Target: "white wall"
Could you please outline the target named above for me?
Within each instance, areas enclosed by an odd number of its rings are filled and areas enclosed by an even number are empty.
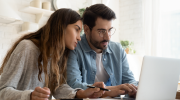
[[[126,40],[134,42],[134,48],[136,51],[136,55],[127,55],[127,57],[129,64],[130,68],[132,71],[136,80],[138,81],[139,79],[142,63],[143,55],[142,56],[143,48],[142,50],[143,46],[142,39],[143,39],[142,28],[142,0],[119,0],[119,34],[119,39],[122,40]]]
[[[143,38],[142,31],[142,0],[119,0],[120,2],[119,11],[120,9],[119,16],[120,14],[119,21],[119,39],[122,40],[128,40],[134,42],[134,49],[136,50],[136,54],[141,55],[142,50],[143,46],[142,39]]]
[[[120,7],[120,2],[119,1],[121,0],[110,0],[108,5],[106,6],[108,6],[114,11],[116,15],[116,19],[114,21],[114,26],[116,29],[116,30],[115,34],[112,35],[111,40],[115,42],[120,42],[120,38],[118,37],[120,37],[119,33],[120,33],[119,25],[120,21],[120,10],[119,5]]]

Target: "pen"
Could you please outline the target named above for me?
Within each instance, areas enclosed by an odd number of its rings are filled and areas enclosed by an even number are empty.
[[[108,91],[112,91],[104,88],[102,88],[93,86],[87,85],[87,87],[92,88],[100,88],[100,90]]]

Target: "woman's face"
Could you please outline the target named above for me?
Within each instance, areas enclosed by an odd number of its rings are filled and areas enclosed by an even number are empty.
[[[81,20],[77,21],[77,22],[73,24],[69,24],[67,27],[65,33],[66,31],[65,36],[65,45],[68,49],[73,50],[74,50],[77,45],[78,41],[80,41],[81,40],[80,35],[80,33],[82,29],[82,21]]]

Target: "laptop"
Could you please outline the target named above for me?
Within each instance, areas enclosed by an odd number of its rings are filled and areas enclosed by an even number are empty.
[[[179,78],[180,72],[180,59],[165,58],[148,56],[144,56],[141,71],[140,77],[137,94],[135,100],[174,100],[176,95]],[[134,100],[131,98],[125,98],[122,100]]]

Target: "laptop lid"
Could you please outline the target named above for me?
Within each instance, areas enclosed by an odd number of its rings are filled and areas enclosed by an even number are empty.
[[[180,59],[164,58],[158,57],[146,56],[143,58],[143,62],[140,77],[136,99],[137,100],[174,100],[176,95],[179,78],[180,70]]]

